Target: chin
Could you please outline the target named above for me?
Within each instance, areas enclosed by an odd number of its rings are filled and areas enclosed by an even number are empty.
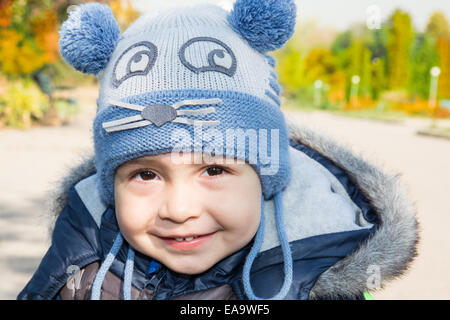
[[[210,263],[204,262],[199,262],[198,259],[192,259],[192,261],[185,261],[177,263],[168,263],[166,266],[170,269],[178,273],[184,274],[191,275],[199,274],[204,272],[211,268],[218,261]]]

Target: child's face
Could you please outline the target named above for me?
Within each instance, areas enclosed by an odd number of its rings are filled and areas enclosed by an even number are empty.
[[[188,274],[196,274],[205,271],[221,260],[245,246],[254,236],[259,226],[261,199],[261,187],[258,175],[249,164],[237,163],[228,164],[224,160],[219,164],[209,163],[195,164],[193,160],[189,164],[172,162],[170,153],[137,158],[122,165],[116,170],[114,187],[116,214],[121,232],[127,241],[137,250],[157,260],[176,272]],[[182,155],[190,159],[194,154],[186,153]]]

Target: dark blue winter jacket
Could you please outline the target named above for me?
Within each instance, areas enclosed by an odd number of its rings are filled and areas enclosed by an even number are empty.
[[[414,208],[410,204],[397,178],[389,175],[329,139],[292,124],[290,128],[293,176],[283,199],[286,226],[293,259],[293,283],[286,299],[361,299],[364,291],[373,289],[403,272],[416,253],[417,235],[417,225]],[[31,279],[19,295],[17,299],[89,299],[92,283],[99,266],[110,249],[119,230],[113,207],[105,207],[95,199],[95,191],[90,191],[95,171],[92,158],[72,171],[63,182],[59,197],[51,245]],[[253,242],[219,262],[204,273],[193,275],[185,275],[174,272],[148,257],[136,251],[135,264],[132,281],[132,299],[247,299],[242,286],[242,273],[243,263]],[[263,298],[271,297],[280,290],[283,280],[283,255],[270,224],[270,203],[267,203],[268,219],[263,247],[252,267],[251,282],[256,295]],[[121,248],[105,279],[102,289],[102,299],[123,299],[121,289],[128,246],[126,242]],[[318,188],[314,194],[321,195],[319,203],[307,198],[304,191]],[[323,178],[327,181],[326,189],[316,183]],[[398,243],[392,239],[404,239]]]

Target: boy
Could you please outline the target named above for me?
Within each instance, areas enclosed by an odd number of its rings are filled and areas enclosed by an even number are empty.
[[[287,126],[280,108],[280,88],[273,70],[276,62],[266,53],[282,47],[295,31],[295,6],[291,0],[237,0],[230,14],[215,6],[204,5],[163,11],[141,17],[121,35],[108,7],[93,3],[80,6],[62,26],[60,44],[63,57],[79,71],[100,75],[100,91],[94,127],[95,160],[82,165],[67,178],[60,197],[61,202],[50,248],[32,279],[19,295],[20,299],[360,299],[367,289],[375,289],[368,280],[370,266],[377,265],[381,284],[402,273],[414,256],[417,239],[415,212],[398,182],[333,143],[306,130]],[[69,270],[79,270],[75,284]]]

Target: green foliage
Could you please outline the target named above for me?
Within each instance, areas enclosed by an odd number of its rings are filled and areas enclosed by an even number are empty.
[[[333,42],[331,46],[331,51],[337,56],[338,56],[346,51],[350,46],[352,42],[352,35],[350,31],[346,31],[339,34],[338,35]]]
[[[70,119],[80,111],[80,108],[76,101],[71,99],[60,99],[55,101],[55,107],[57,111],[59,117],[62,121],[62,123],[68,123]]]
[[[443,12],[437,11],[432,14],[427,24],[425,32],[432,37],[436,39],[440,36],[445,35],[449,35],[450,31],[450,29],[448,21]]]
[[[326,83],[332,83],[332,76],[337,70],[336,58],[332,54],[331,50],[324,48],[316,48],[309,51],[309,52],[305,59],[305,68],[304,72],[305,78],[307,84],[312,84],[317,80],[321,80]]]
[[[291,42],[287,43],[283,51],[280,52],[277,57],[278,62],[276,67],[276,71],[279,75],[279,83],[283,86],[284,90],[284,94],[288,96],[294,96],[298,88],[304,86],[304,80],[302,75],[306,66],[305,67],[303,63],[301,51]]]
[[[372,53],[373,59],[379,58],[385,61],[387,60],[387,49],[386,45],[388,41],[388,25],[386,24],[379,29],[370,30],[370,36],[369,40],[366,45]]]
[[[354,75],[358,75],[361,80],[358,92],[358,96],[369,96],[376,100],[380,93],[386,86],[386,65],[387,53],[386,44],[387,34],[385,26],[379,30],[370,30],[363,27],[359,26],[351,30],[346,31],[338,35],[330,48],[336,57],[337,65],[345,74],[345,92],[346,100],[349,101],[350,97],[351,80]]]
[[[78,111],[78,106],[54,98],[55,84],[52,80],[55,75],[59,81],[63,79],[72,86],[89,78],[85,76],[81,76],[69,66],[63,63],[59,53],[58,42],[58,34],[59,24],[67,18],[67,9],[69,5],[79,3],[69,0],[1,0],[0,11],[0,82],[4,82],[0,87],[0,126],[23,128],[28,128],[36,121],[52,125],[67,122],[68,118]],[[72,80],[82,78],[79,82],[76,83]],[[103,0],[97,0],[101,2],[110,2]],[[57,81],[56,85],[61,85]]]
[[[450,26],[448,20],[443,12],[437,11],[431,15],[427,24],[425,34],[427,36],[435,41],[435,46],[437,54],[437,61],[435,65],[440,67],[441,73],[439,77],[438,97],[442,99],[446,99],[450,98]]]
[[[392,89],[397,89],[404,88],[408,82],[410,69],[409,62],[410,52],[414,37],[414,31],[412,26],[411,17],[407,13],[400,10],[396,10],[389,19],[388,28],[387,50],[389,77],[389,84]]]
[[[99,81],[95,76],[91,75],[84,74],[79,72],[61,58],[60,57],[55,64],[51,66],[52,70],[52,83],[55,89],[62,88],[66,88],[73,87],[90,84],[95,84]]]
[[[410,69],[410,77],[408,89],[414,95],[419,95],[422,99],[427,99],[429,95],[430,83],[430,69],[438,64],[438,57],[436,49],[436,42],[429,34],[419,34],[416,35],[412,49]]]
[[[291,43],[279,56],[281,79],[288,95],[295,97],[300,104],[308,103],[314,106],[314,82],[320,79],[329,90],[323,93],[327,95],[322,101],[330,101],[332,106],[343,103],[351,108],[364,108],[368,106],[395,106],[411,113],[427,113],[426,108],[430,85],[430,70],[434,65],[442,68],[439,80],[439,98],[450,96],[450,31],[448,21],[443,13],[437,12],[431,16],[424,34],[416,33],[413,28],[410,15],[402,10],[395,10],[380,29],[369,30],[365,25],[355,25],[350,29],[338,34],[329,46],[317,46],[301,52],[294,49],[297,43]],[[350,97],[353,88],[357,90],[359,103],[352,103]],[[390,93],[401,92],[405,99],[395,100]],[[352,83],[352,79],[356,74],[361,79],[357,86]]]
[[[363,49],[362,54],[362,63],[360,73],[361,77],[360,90],[359,94],[363,96],[367,96],[371,95],[372,75],[372,53],[367,47]]]
[[[17,81],[9,82],[5,91],[5,94],[0,96],[0,122],[7,126],[19,128],[29,128],[34,120],[40,119],[48,106],[48,99],[30,79],[25,79],[25,81]]]
[[[387,85],[385,67],[385,60],[381,58],[376,58],[372,61],[371,76],[371,94],[372,100],[376,101],[379,99],[382,92],[387,89]]]
[[[439,78],[438,94],[439,98],[444,99],[450,99],[450,35],[442,35],[438,37],[436,42],[436,46],[439,59],[439,65],[441,72]]]

